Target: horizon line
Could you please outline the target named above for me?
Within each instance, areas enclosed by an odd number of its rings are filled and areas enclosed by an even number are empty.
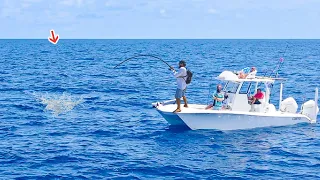
[[[320,40],[320,38],[70,38],[60,39],[59,37],[59,40]],[[0,38],[0,40],[48,40],[48,38]]]

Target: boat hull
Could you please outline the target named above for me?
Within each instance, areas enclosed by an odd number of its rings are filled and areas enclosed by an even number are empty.
[[[158,111],[170,125],[175,126],[187,126],[181,118],[175,113],[169,112],[165,112],[158,110]]]
[[[186,126],[192,130],[201,129],[231,130],[248,129],[266,127],[279,126],[283,126],[292,125],[300,123],[312,123],[310,118],[302,114],[286,113],[277,112],[271,113],[246,112],[222,110],[220,111],[214,110],[205,110],[205,105],[189,105],[189,108],[183,108],[181,113],[173,113],[173,111],[176,107],[176,105],[170,104],[169,105],[161,106],[156,107],[158,111],[170,125],[177,126]]]
[[[261,113],[253,114],[246,114],[224,113],[195,113],[197,114],[184,113],[178,114],[178,115],[190,129],[194,130],[199,129],[209,129],[228,130],[249,129],[265,127],[285,126],[292,125],[300,123],[310,123],[310,119],[306,116],[294,115],[296,114],[288,115],[266,116]]]

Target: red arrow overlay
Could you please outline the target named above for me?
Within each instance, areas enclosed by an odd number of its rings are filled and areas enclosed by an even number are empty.
[[[54,30],[50,30],[51,33],[51,37],[48,37],[49,42],[54,43],[52,44],[57,44],[57,43],[59,39],[59,35],[57,33],[56,37],[55,34]]]

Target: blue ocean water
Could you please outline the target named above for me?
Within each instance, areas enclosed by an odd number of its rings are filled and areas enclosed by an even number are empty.
[[[292,96],[296,99],[299,105],[308,100],[313,99],[315,87],[319,87],[320,40],[67,40],[61,39],[56,46],[45,40],[0,40],[0,179],[224,179],[320,179],[320,124],[301,124],[292,126],[223,132],[211,130],[199,130],[195,131],[170,127],[166,122],[151,106],[152,102],[173,99],[175,90],[175,80],[164,63],[150,58],[141,58],[127,62],[116,69],[112,68],[125,59],[137,54],[155,54],[175,66],[181,58],[187,61],[187,65],[194,73],[192,84],[188,87],[187,96],[191,103],[208,103],[209,87],[219,83],[213,78],[224,70],[239,70],[248,66],[256,66],[260,75],[273,70],[280,58],[284,57],[284,64],[280,73],[280,77],[288,78],[284,85],[284,98]],[[277,104],[278,93],[272,93],[273,103]],[[274,92],[278,90],[276,85]]]

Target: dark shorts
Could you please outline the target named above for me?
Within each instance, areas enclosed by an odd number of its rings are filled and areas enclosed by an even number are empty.
[[[262,103],[258,100],[257,100],[253,103],[256,104],[260,104]]]
[[[182,90],[177,88],[176,90],[175,97],[175,98],[179,99],[184,96],[185,96],[186,89]]]

